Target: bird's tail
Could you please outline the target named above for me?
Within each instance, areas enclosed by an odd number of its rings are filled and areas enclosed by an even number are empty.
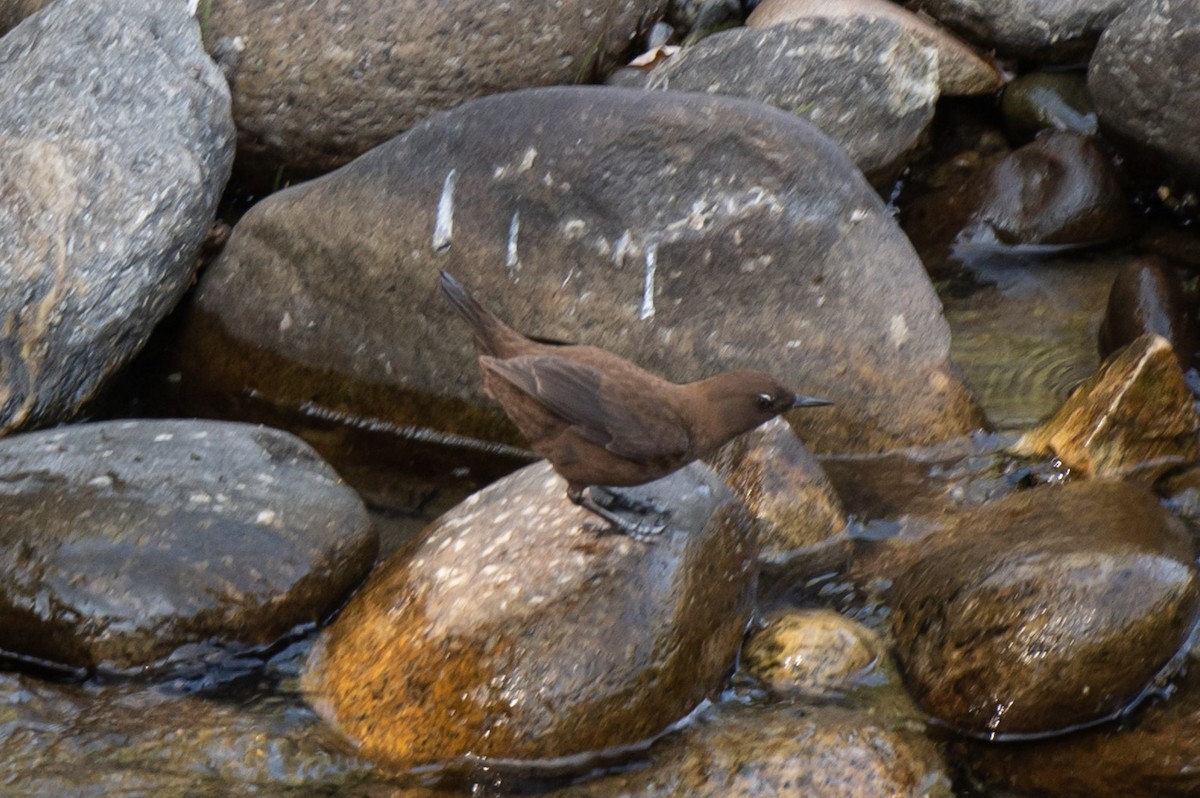
[[[503,357],[508,356],[515,340],[520,340],[521,336],[483,306],[449,273],[443,270],[440,273],[440,286],[443,294],[455,310],[471,327],[481,354]]]

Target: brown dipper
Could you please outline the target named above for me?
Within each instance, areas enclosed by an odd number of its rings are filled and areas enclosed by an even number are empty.
[[[587,488],[633,486],[659,479],[711,453],[736,436],[762,424],[792,408],[829,405],[827,400],[797,395],[763,372],[746,370],[732,371],[682,385],[671,383],[606,350],[590,346],[543,344],[515,331],[481,305],[448,272],[441,271],[441,289],[453,307],[472,327],[486,394],[499,403],[537,454],[545,458],[568,483],[567,497],[629,534],[639,536],[663,530],[633,524],[610,510],[618,500],[635,509],[646,509],[615,493],[602,500]]]

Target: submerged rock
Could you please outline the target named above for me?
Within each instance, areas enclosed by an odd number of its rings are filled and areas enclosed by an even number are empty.
[[[1200,724],[1200,672],[1192,660],[1161,701],[1154,701],[1126,723],[1087,730],[1052,740],[973,748],[968,756],[977,774],[991,784],[1002,785],[1024,794],[1050,795],[1065,798],[1185,798],[1200,794],[1200,737],[1195,733]]]
[[[558,798],[672,798],[679,795],[700,798],[750,798],[779,795],[818,796],[822,798],[873,798],[877,796],[920,796],[930,798],[950,798],[952,792],[946,767],[937,746],[921,732],[870,714],[833,707],[774,705],[759,707],[725,703],[709,709],[678,734],[661,742],[650,752],[648,764],[556,792]]]
[[[778,693],[792,695],[827,696],[846,692],[870,680],[874,673],[884,669],[888,655],[884,644],[876,633],[864,626],[831,610],[786,609],[770,613],[747,639],[741,658],[744,670]]]
[[[670,510],[670,529],[648,543],[607,531],[606,523],[566,500],[564,481],[543,461],[521,470],[475,495],[437,521],[410,555],[393,557],[380,568],[323,635],[305,674],[305,691],[320,714],[356,744],[360,753],[393,768],[462,763],[471,756],[509,760],[543,760],[630,745],[657,735],[717,691],[732,668],[750,610],[756,577],[754,531],[740,504],[710,469],[698,464],[626,493]]]
[[[1100,479],[1136,479],[1150,483],[1166,471],[1195,463],[1200,454],[1200,423],[1193,396],[1186,385],[1171,345],[1159,335],[1145,335],[1111,356],[1094,376],[1078,387],[1049,421],[1024,435],[1013,447],[1013,451],[1030,457],[1053,453],[1070,471]]]
[[[1085,73],[1076,71],[1040,71],[1018,76],[1006,85],[1002,97],[1001,109],[1007,134],[1017,142],[1032,140],[1039,132],[1049,129],[1060,130],[1086,136],[1094,136],[1098,131],[1097,115],[1087,89]]]
[[[322,738],[320,721],[301,706],[272,697],[251,700],[225,701],[180,695],[172,691],[126,685],[102,687],[53,683],[13,673],[0,674],[0,703],[4,708],[4,734],[0,735],[0,757],[5,762],[4,792],[9,795],[87,798],[110,796],[179,796],[331,794],[349,784],[360,786],[372,777],[372,765],[338,750],[332,738]],[[408,798],[434,798],[430,793],[403,793],[392,789],[386,795]]]
[[[0,246],[5,253],[0,275],[0,434],[69,419],[143,346],[153,328],[177,302],[193,277],[193,260],[206,236],[232,163],[234,132],[227,84],[201,47],[198,27],[182,3],[151,0],[62,0],[24,20],[0,41]]]
[[[1196,623],[1199,592],[1191,539],[1150,493],[1125,483],[1091,481],[1025,491],[949,518],[942,528],[918,540],[884,546],[871,570],[892,582],[888,595],[897,655],[908,684],[920,704],[942,722],[968,734],[987,737],[1052,734],[1106,719],[1130,708],[1158,678],[1178,664],[1180,651]]]
[[[287,433],[251,425],[193,421],[128,421],[95,423],[0,439],[0,645],[11,654],[76,668],[129,672],[202,668],[215,649],[266,645],[298,627],[322,621],[371,568],[377,544],[362,502],[307,445]]]

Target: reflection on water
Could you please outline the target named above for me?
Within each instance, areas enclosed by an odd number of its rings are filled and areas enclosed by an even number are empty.
[[[1050,415],[1075,386],[1091,375],[1099,363],[1096,339],[1114,274],[1129,256],[1125,253],[1065,252],[1048,253],[969,246],[955,251],[961,258],[968,288],[962,291],[963,279],[944,285],[941,294],[952,333],[951,355],[978,397],[997,430],[1014,431],[1030,427]]]

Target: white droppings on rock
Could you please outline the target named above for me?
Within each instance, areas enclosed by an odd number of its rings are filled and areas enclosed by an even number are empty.
[[[869,217],[869,213],[866,209],[860,208],[856,208],[850,213],[849,218],[850,222],[857,223],[864,221]]]
[[[113,485],[113,481],[112,477],[106,474],[107,475],[101,475],[89,480],[87,484],[94,487],[110,487]]]
[[[160,433],[153,438],[153,442],[167,442],[173,440],[174,436],[172,433]],[[108,453],[111,454],[111,451]]]
[[[212,498],[209,494],[197,492],[198,493],[193,493],[188,496],[188,502],[195,504],[207,504],[212,502]]]
[[[520,222],[519,211],[515,211],[512,216],[510,224],[508,238],[506,248],[506,267],[510,270],[515,270],[519,267],[518,244],[518,239]]]
[[[532,168],[536,160],[538,153],[536,149],[532,147],[528,147],[525,152],[519,168],[519,172],[525,172]]]
[[[642,303],[639,313],[640,320],[646,320],[655,316],[654,297],[655,284],[654,283],[657,266],[657,243],[652,243],[647,245],[645,253],[645,267]]]
[[[271,525],[277,522],[278,517],[274,510],[265,509],[258,512],[255,517],[255,523],[262,525]]]
[[[623,265],[627,255],[632,251],[633,245],[631,233],[627,228],[612,246],[612,258],[614,266],[619,268]]]
[[[901,314],[896,314],[890,319],[888,332],[891,343],[898,348],[903,345],[909,336],[909,329],[905,317]]]
[[[438,204],[432,242],[432,247],[435,252],[442,253],[448,251],[451,245],[453,230],[453,216],[454,190],[457,178],[457,169],[451,169],[447,174],[444,181],[443,188]]]

